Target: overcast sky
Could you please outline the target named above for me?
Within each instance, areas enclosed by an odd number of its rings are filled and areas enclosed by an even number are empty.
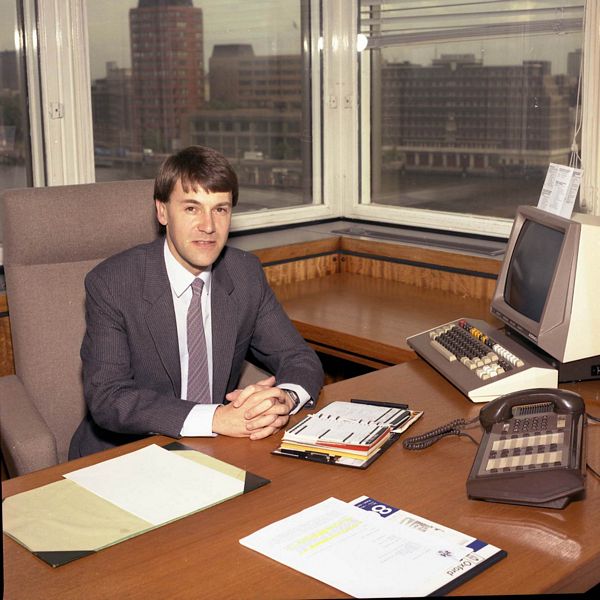
[[[300,45],[300,21],[299,2],[295,0],[261,0],[257,3],[235,0],[194,0],[194,5],[202,8],[204,29],[204,51],[206,64],[212,52],[212,48],[215,43],[251,43],[256,54],[281,54],[298,53]],[[87,0],[87,7],[91,49],[90,54],[92,79],[103,76],[105,72],[105,62],[116,60],[121,67],[130,66],[129,23],[129,8],[138,6],[137,0]]]

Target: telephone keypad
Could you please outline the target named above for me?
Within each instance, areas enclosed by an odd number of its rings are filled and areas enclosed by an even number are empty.
[[[490,437],[487,461],[483,461],[480,472],[482,475],[495,473],[547,468],[551,466],[560,467],[568,458],[567,453],[562,452],[565,445],[565,428],[568,416],[554,413],[545,413],[526,417],[513,418],[506,422],[494,425]]]

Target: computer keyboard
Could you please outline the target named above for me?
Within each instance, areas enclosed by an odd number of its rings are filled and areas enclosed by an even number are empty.
[[[558,372],[529,350],[499,330],[494,329],[484,321],[461,318],[410,337],[406,339],[411,348],[452,383],[473,402],[486,402],[506,393],[538,387],[556,388],[558,384]]]

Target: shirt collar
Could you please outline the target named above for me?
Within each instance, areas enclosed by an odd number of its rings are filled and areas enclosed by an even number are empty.
[[[165,238],[164,249],[164,256],[167,273],[171,288],[177,297],[181,297],[193,282],[196,277],[176,260],[168,246],[167,240]],[[204,282],[207,293],[210,293],[211,273],[211,265],[198,275]]]

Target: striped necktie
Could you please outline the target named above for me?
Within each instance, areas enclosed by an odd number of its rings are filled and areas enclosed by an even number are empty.
[[[212,402],[210,391],[208,372],[207,352],[201,304],[201,296],[204,283],[202,279],[196,278],[192,284],[192,297],[188,311],[187,318],[188,371],[187,398],[191,402],[208,404]]]

